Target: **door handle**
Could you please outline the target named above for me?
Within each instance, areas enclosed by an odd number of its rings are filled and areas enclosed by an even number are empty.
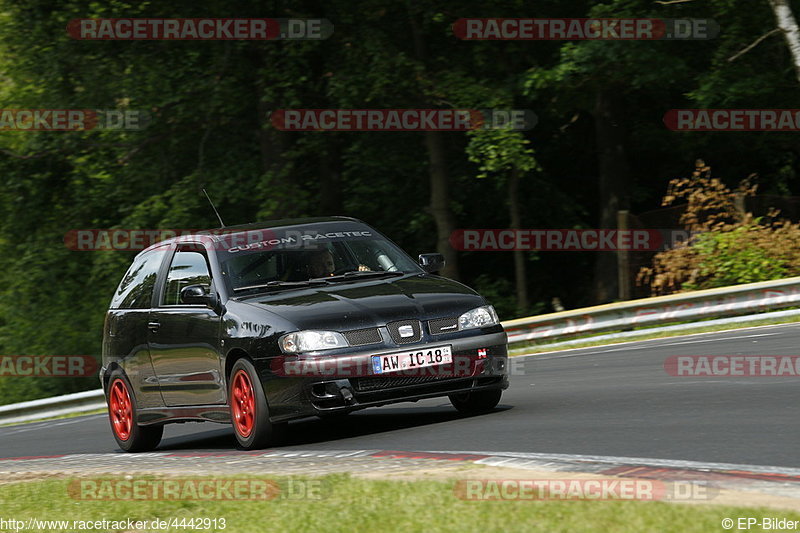
[[[160,326],[160,322],[149,322],[148,324],[148,328],[151,332],[155,333],[159,330]]]

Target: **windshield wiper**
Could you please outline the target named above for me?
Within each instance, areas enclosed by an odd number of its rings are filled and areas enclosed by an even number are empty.
[[[314,280],[296,281],[271,281],[263,284],[234,288],[235,292],[262,288],[271,289],[279,289],[300,288],[312,286],[319,286],[327,284],[323,279]]]
[[[363,278],[394,277],[402,276],[406,273],[398,271],[352,271],[333,276],[318,278],[314,278],[308,281],[324,281],[328,282],[333,281],[346,281]]]
[[[393,271],[351,271],[334,276],[314,278],[308,280],[298,281],[271,281],[263,284],[234,288],[234,292],[238,292],[256,289],[287,289],[326,285],[330,282],[347,281],[365,278],[396,277],[405,275],[405,272]]]

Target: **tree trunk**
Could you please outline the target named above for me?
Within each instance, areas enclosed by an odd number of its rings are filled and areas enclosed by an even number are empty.
[[[450,204],[449,181],[446,153],[441,132],[429,131],[425,133],[425,144],[429,162],[430,196],[430,204],[429,208],[437,229],[437,251],[445,257],[446,265],[440,274],[453,279],[459,280],[458,256],[457,251],[450,245],[449,238],[455,227],[454,218]],[[426,65],[426,55],[424,39],[417,17],[414,3],[409,1],[407,5],[413,45],[416,59],[424,70]],[[424,87],[420,90],[423,95],[421,101],[425,103]],[[426,103],[424,107],[432,107]]]
[[[800,30],[797,23],[790,6],[788,0],[768,0],[775,16],[778,27],[783,33],[790,51],[797,79],[800,83]]]
[[[450,236],[455,229],[454,219],[450,205],[449,182],[449,176],[447,171],[445,150],[443,145],[441,132],[430,131],[425,133],[425,141],[429,162],[430,194],[430,211],[437,229],[437,251],[445,256],[446,265],[440,274],[453,279],[459,279],[458,260],[457,252],[450,244],[449,240]]]
[[[286,168],[288,161],[284,155],[291,140],[288,135],[272,126],[271,121],[271,113],[281,107],[273,101],[264,101],[265,95],[270,94],[269,87],[274,81],[274,70],[270,65],[270,56],[265,54],[262,48],[256,44],[248,49],[247,56],[251,65],[252,85],[254,93],[257,131],[255,132],[259,149],[262,174],[262,180],[268,180],[259,186],[266,194],[263,204],[264,215],[272,219],[290,218],[302,214],[304,207],[297,199],[297,185],[293,176]],[[271,48],[270,53],[280,53],[280,49]],[[279,48],[282,43],[273,43]],[[272,99],[279,100],[280,96]]]
[[[603,87],[597,91],[594,111],[596,143],[598,159],[600,214],[599,228],[617,228],[617,212],[628,208],[628,200],[630,177],[630,172],[625,151],[625,132],[622,121],[626,111],[621,90],[615,87]],[[593,294],[595,303],[605,303],[615,300],[619,292],[616,254],[609,252],[597,252],[594,273]]]
[[[526,252],[518,250],[513,252],[517,307],[517,311],[519,315],[523,316],[527,314],[529,307],[527,288],[526,261]],[[513,168],[510,174],[508,184],[508,201],[510,224],[511,229],[521,229],[521,216],[519,198],[519,185],[520,177],[518,168]]]
[[[269,117],[273,109],[265,102],[261,100],[259,91],[259,100],[257,105],[258,113],[258,136],[262,167],[262,171],[269,181],[267,187],[269,194],[268,202],[271,207],[269,217],[275,219],[291,218],[299,214],[296,208],[297,202],[293,201],[295,186],[291,177],[285,171],[284,167],[286,162],[283,156],[284,148],[284,134],[271,126]]]

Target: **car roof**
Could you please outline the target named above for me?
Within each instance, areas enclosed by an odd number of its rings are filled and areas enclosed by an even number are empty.
[[[226,226],[219,228],[199,231],[189,235],[182,235],[163,240],[155,243],[140,253],[143,253],[155,248],[170,244],[174,242],[181,242],[197,240],[197,236],[202,236],[203,240],[209,239],[213,242],[217,242],[227,235],[245,232],[262,230],[294,226],[314,225],[323,223],[340,222],[353,222],[361,224],[366,224],[362,221],[353,217],[337,216],[331,216],[329,217],[314,217],[273,220],[233,226]]]

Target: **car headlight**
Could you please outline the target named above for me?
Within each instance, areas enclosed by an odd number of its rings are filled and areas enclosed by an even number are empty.
[[[342,347],[346,347],[349,345],[341,333],[331,331],[327,331],[306,330],[292,333],[282,336],[279,340],[279,344],[282,350],[286,353],[294,353],[332,349]]]
[[[473,309],[461,315],[458,320],[459,330],[484,327],[495,325],[499,323],[499,319],[492,305],[488,305]]]

